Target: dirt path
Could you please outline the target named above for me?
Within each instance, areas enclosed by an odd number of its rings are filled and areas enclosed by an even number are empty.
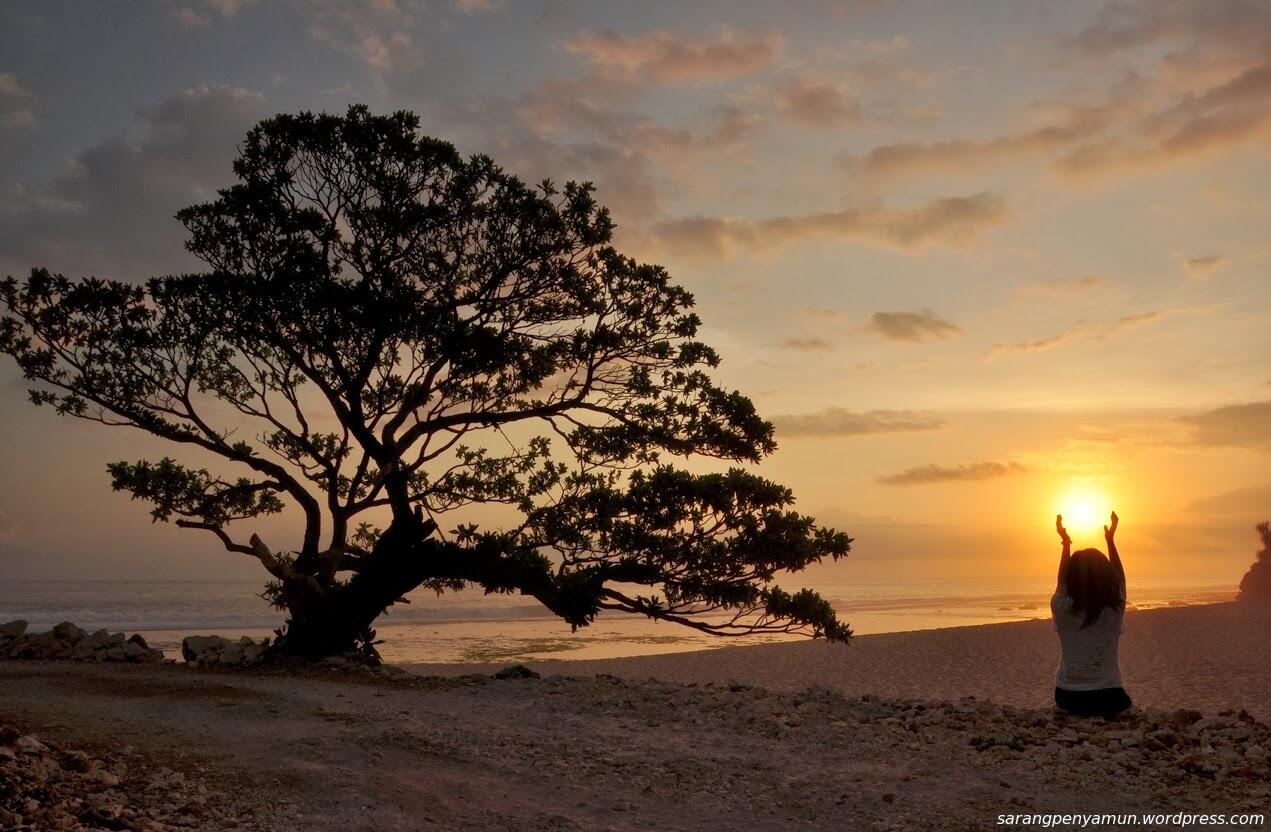
[[[716,830],[989,829],[998,813],[1043,810],[1111,811],[1115,809],[1215,811],[1267,810],[1271,778],[1263,767],[1241,777],[1187,774],[1182,746],[1155,766],[1084,724],[1070,743],[1048,711],[1022,711],[979,702],[910,706],[841,697],[828,691],[794,694],[612,678],[387,680],[199,670],[168,666],[112,666],[51,662],[4,662],[0,664],[0,716],[57,741],[132,747],[143,757],[206,781],[218,800],[237,804],[248,828],[339,830]],[[1239,754],[1271,732],[1255,724],[1234,753]]]

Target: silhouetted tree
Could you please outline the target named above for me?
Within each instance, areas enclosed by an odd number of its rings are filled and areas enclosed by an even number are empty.
[[[1271,600],[1271,522],[1262,522],[1255,526],[1263,548],[1257,552],[1255,560],[1240,582],[1238,600]]]
[[[279,115],[250,130],[233,166],[239,183],[176,215],[189,231],[188,249],[210,268],[205,273],[154,278],[143,286],[90,278],[75,281],[37,268],[26,281],[5,280],[0,346],[37,385],[29,397],[65,415],[138,429],[223,459],[216,473],[168,459],[110,464],[114,487],[153,504],[153,518],[212,533],[230,550],[258,558],[273,578],[266,593],[290,615],[278,649],[312,657],[369,645],[375,618],[421,585],[440,592],[469,585],[532,596],[574,627],[589,624],[600,610],[620,610],[689,625],[710,633],[798,632],[843,641],[852,635],[825,600],[808,590],[788,594],[772,583],[778,573],[847,554],[851,539],[790,510],[791,491],[741,469],[696,475],[665,464],[667,455],[756,462],[774,450],[773,431],[745,396],[716,387],[708,373],[719,357],[696,337],[693,298],[658,266],[638,263],[609,247],[613,225],[587,184],[526,186],[481,155],[464,160],[449,143],[420,135],[414,114],[375,115],[355,106],[345,115]],[[274,550],[253,533],[246,544],[231,536],[231,526],[289,506],[304,514],[304,532],[293,551]],[[437,521],[470,504],[499,504],[515,511],[515,520],[497,530],[462,524],[443,533]]]

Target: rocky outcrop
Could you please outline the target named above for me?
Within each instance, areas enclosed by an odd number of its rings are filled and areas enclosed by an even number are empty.
[[[1262,543],[1262,549],[1257,553],[1255,561],[1241,580],[1238,601],[1262,601],[1271,600],[1271,523],[1263,522],[1256,527]]]
[[[17,620],[0,625],[0,657],[12,659],[55,659],[142,663],[164,661],[163,651],[148,646],[144,638],[139,633],[128,636],[121,632],[112,633],[103,629],[90,633],[70,622],[59,623],[46,633],[27,633],[27,621]]]

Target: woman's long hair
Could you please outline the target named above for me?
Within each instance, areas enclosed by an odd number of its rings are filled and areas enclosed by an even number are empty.
[[[1066,570],[1065,580],[1067,593],[1073,602],[1072,611],[1078,614],[1084,613],[1083,628],[1092,625],[1106,608],[1122,610],[1125,603],[1121,596],[1120,589],[1122,577],[1108,558],[1099,550],[1090,548],[1078,551],[1072,555]]]

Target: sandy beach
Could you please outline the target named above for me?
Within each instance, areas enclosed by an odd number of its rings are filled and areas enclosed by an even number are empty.
[[[421,667],[394,679],[318,671],[226,670],[169,665],[13,660],[0,662],[0,725],[0,761],[29,794],[60,800],[53,812],[90,812],[102,825],[49,825],[32,828],[441,830],[744,829],[771,830],[993,829],[998,815],[1052,812],[1266,812],[1271,802],[1271,729],[1265,723],[1271,683],[1271,607],[1229,604],[1131,614],[1125,647],[1126,682],[1143,709],[1115,723],[1065,718],[1047,707],[1054,640],[1045,621],[865,637],[848,647],[810,643],[759,646],[602,662],[540,663],[545,677],[496,679],[474,666]],[[47,761],[35,767],[37,744]]]
[[[874,694],[884,697],[954,699],[967,695],[1023,707],[1050,707],[1059,648],[1050,620],[1038,620],[923,631],[859,636],[847,646],[807,641],[607,660],[530,662],[531,667],[546,674],[606,673],[626,678],[655,678],[685,682],[741,682],[774,690],[793,691],[821,685],[848,695]],[[1241,707],[1271,722],[1271,605],[1226,603],[1128,612],[1119,653],[1126,686],[1138,705],[1162,708],[1192,708],[1209,711]],[[498,665],[415,664],[408,668],[423,675],[487,672]]]

